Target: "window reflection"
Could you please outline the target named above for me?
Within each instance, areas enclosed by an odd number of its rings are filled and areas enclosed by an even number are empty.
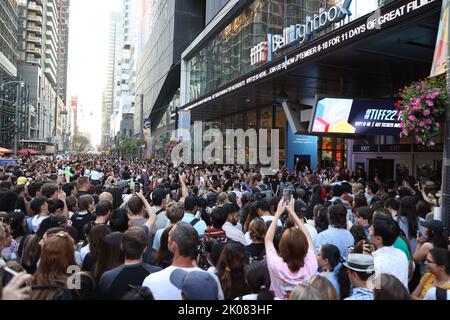
[[[253,70],[256,66],[250,66],[250,56],[251,48],[260,42],[265,41],[268,33],[281,34],[283,29],[292,24],[305,23],[308,16],[312,16],[322,8],[328,8],[343,0],[256,0],[246,8],[219,33],[207,41],[203,46],[188,63],[188,77],[187,83],[188,93],[187,102],[192,101],[220,87]],[[371,12],[375,7],[385,5],[396,0],[353,0],[351,6],[352,15],[349,20],[356,19]],[[319,37],[342,24],[341,23],[319,33],[314,36]],[[297,48],[293,46],[285,51],[289,52]]]

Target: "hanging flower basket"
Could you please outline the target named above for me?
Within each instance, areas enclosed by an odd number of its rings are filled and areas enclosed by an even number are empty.
[[[413,83],[399,91],[400,99],[397,103],[397,109],[401,116],[401,125],[402,131],[399,137],[410,136],[415,138],[415,142],[427,146],[434,146],[440,134],[440,129],[443,123],[448,104],[448,97],[446,91],[446,81],[444,76],[432,78]]]

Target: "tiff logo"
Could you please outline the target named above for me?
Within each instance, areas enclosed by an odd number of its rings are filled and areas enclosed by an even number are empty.
[[[259,65],[265,62],[267,62],[268,54],[268,42],[266,41],[267,42],[262,42],[252,48],[251,49],[251,64],[252,66],[257,65]]]
[[[261,166],[261,173],[267,175],[271,175],[279,169],[279,129],[270,129],[270,157],[268,154],[269,148],[268,133],[268,129],[261,129],[257,131],[254,129],[249,129],[245,131],[242,129],[227,129],[224,135],[221,130],[213,128],[207,130],[203,132],[203,122],[195,121],[193,128],[193,138],[189,130],[178,130],[178,136],[174,137],[176,132],[171,133],[174,140],[182,136],[182,141],[173,148],[171,155],[171,159],[174,165],[185,164],[202,164],[204,161],[206,164],[247,165],[256,165]],[[203,148],[205,142],[210,144]],[[247,160],[246,150],[248,150],[248,163]],[[225,162],[224,159],[224,149],[225,151]]]

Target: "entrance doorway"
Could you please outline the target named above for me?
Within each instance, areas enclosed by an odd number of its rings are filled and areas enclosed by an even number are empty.
[[[388,179],[394,179],[394,165],[395,161],[394,160],[386,159],[369,159],[369,180],[373,181],[374,180],[376,176],[382,181],[384,181]]]
[[[304,171],[306,166],[307,167],[311,170],[311,156],[309,155],[301,155],[298,154],[294,155],[294,167],[296,171]]]

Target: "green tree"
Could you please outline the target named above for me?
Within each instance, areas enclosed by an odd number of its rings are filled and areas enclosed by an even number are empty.
[[[73,142],[75,150],[76,150],[79,152],[83,152],[87,150],[90,146],[90,144],[89,139],[84,136],[78,135],[73,137]]]
[[[120,150],[121,154],[129,156],[132,156],[136,154],[139,148],[138,141],[134,140],[130,137],[128,136],[126,136],[122,138],[120,144]]]

